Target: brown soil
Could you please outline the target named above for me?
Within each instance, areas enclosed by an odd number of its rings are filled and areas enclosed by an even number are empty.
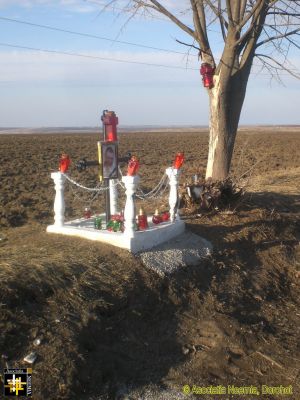
[[[24,366],[23,357],[33,350],[39,355],[33,367],[33,399],[122,399],[121,392],[138,390],[151,386],[181,390],[183,385],[209,385],[262,386],[293,386],[293,396],[217,396],[217,398],[250,399],[300,399],[300,348],[299,344],[300,322],[300,213],[300,170],[299,166],[300,132],[260,132],[243,131],[238,136],[231,175],[247,186],[247,193],[238,204],[233,204],[230,209],[195,215],[185,209],[187,229],[210,240],[214,247],[214,255],[197,266],[182,269],[170,277],[162,278],[143,267],[138,258],[111,246],[73,238],[46,234],[46,225],[52,222],[54,189],[49,173],[57,168],[59,153],[68,151],[73,161],[85,157],[95,160],[97,134],[71,135],[0,135],[0,180],[1,184],[0,235],[0,368]],[[120,154],[130,150],[139,156],[141,163],[140,173],[144,191],[152,189],[178,150],[185,151],[186,159],[182,181],[197,173],[202,174],[206,164],[207,134],[194,132],[128,133],[120,135]],[[84,207],[93,199],[67,184],[66,189],[66,218],[81,217]],[[72,177],[88,187],[97,184],[97,170],[93,167],[80,175],[73,165],[70,171]],[[165,208],[167,202],[165,198],[146,204],[146,210],[152,211],[157,207]],[[92,203],[93,211],[101,211],[104,205],[100,197]],[[43,341],[37,348],[33,344],[35,337]],[[214,396],[204,395],[197,397],[212,400]]]

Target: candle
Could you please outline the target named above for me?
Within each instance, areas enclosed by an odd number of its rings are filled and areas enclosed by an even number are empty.
[[[84,211],[84,217],[85,219],[89,219],[91,216],[91,211],[89,207],[86,207]]]
[[[152,222],[155,224],[158,224],[162,222],[162,218],[159,214],[158,209],[156,209],[154,214],[152,218]]]
[[[146,230],[148,227],[147,215],[145,214],[143,209],[142,208],[139,210],[138,221],[138,226],[139,230]]]

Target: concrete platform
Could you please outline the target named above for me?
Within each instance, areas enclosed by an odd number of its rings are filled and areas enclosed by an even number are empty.
[[[94,220],[95,216],[90,217],[92,218],[86,219],[82,218],[67,222],[65,222],[62,226],[56,225],[51,225],[47,227],[47,232],[80,237],[87,239],[101,242],[129,250],[130,252],[135,253],[150,249],[183,233],[185,229],[185,223],[180,220],[176,220],[173,222],[164,222],[157,225],[153,225],[151,217],[148,217],[149,230],[141,231],[135,231],[133,237],[128,237],[125,233],[119,232],[111,232],[104,229],[102,230],[98,230],[94,228]],[[105,220],[104,216],[101,217]]]

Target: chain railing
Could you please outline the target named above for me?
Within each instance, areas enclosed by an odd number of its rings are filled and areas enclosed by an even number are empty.
[[[122,181],[118,179],[110,181],[109,187],[107,187],[102,184],[100,186],[93,188],[85,186],[77,182],[64,173],[58,172],[53,172],[50,177],[54,180],[56,193],[54,203],[54,226],[59,227],[64,226],[64,213],[65,209],[64,190],[64,183],[67,181],[79,188],[94,193],[93,198],[106,190],[110,190],[110,210],[113,215],[117,209],[117,199],[118,201],[116,186],[120,185],[125,191],[126,200],[124,212],[125,230],[128,234],[127,236],[131,237],[134,231],[135,218],[134,205],[134,199],[137,198],[143,200],[156,198],[162,196],[168,185],[170,186],[169,203],[170,221],[173,222],[180,219],[176,206],[178,198],[178,181],[179,173],[177,169],[171,168],[167,168],[165,173],[158,183],[153,189],[146,193],[145,193],[140,189],[138,194],[137,192],[137,187],[140,179],[139,176],[122,176]]]
[[[141,200],[145,200],[157,198],[162,196],[168,186],[168,177],[166,173],[162,176],[162,177],[158,184],[150,191],[146,193],[140,188],[137,188],[137,192],[135,193],[135,197]],[[119,168],[119,171],[122,178],[123,176],[122,171]],[[124,188],[123,182],[119,181],[120,185]]]
[[[84,190],[90,191],[93,192],[98,192],[105,191],[109,189],[110,188],[106,186],[105,187],[103,183],[99,186],[101,187],[90,188],[83,185],[77,182],[71,178],[66,174],[62,174],[66,179],[68,181],[74,185]],[[115,186],[119,185],[119,179],[117,182],[112,185]]]

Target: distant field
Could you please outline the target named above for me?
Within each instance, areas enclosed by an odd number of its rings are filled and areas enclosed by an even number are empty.
[[[93,133],[102,131],[102,127],[100,125],[97,127],[68,127],[34,128],[10,128],[0,127],[0,134],[44,134],[48,133],[55,134],[61,134],[63,133],[68,134]],[[119,132],[132,132],[136,133],[139,132],[180,132],[184,131],[189,132],[208,132],[208,126],[155,126],[151,125],[131,126],[124,126],[120,125],[118,128]],[[267,125],[263,126],[255,125],[252,126],[248,125],[241,125],[238,131],[248,131],[253,133],[262,132],[274,132],[272,133],[281,132],[300,132],[300,125]]]

